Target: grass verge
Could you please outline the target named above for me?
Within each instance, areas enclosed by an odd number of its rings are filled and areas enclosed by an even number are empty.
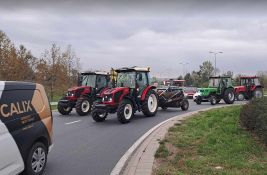
[[[235,175],[252,174],[267,174],[267,150],[265,146],[261,144],[239,125],[240,106],[235,106],[220,109],[216,109],[198,114],[194,117],[187,120],[181,125],[170,128],[168,134],[164,140],[160,142],[160,146],[156,153],[153,174],[156,175],[168,175],[191,174],[231,174]]]

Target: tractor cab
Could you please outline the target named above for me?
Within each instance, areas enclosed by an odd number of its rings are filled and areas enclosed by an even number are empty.
[[[79,78],[78,87],[91,87],[97,93],[98,93],[105,87],[107,87],[110,80],[110,75],[108,73],[102,72],[84,72],[80,74]]]
[[[259,77],[253,76],[251,77],[247,76],[243,76],[241,77],[240,78],[240,85],[243,86],[261,86],[261,84],[259,80]]]
[[[240,86],[236,86],[235,88],[235,92],[237,100],[242,101],[245,99],[249,100],[250,99],[253,97],[259,98],[263,96],[263,87],[260,82],[259,79],[259,77],[255,76],[241,76],[240,79]]]
[[[220,93],[222,93],[226,88],[231,87],[232,87],[232,81],[231,77],[225,76],[212,76],[214,77],[210,77],[209,80],[209,88],[217,88],[217,92]]]
[[[131,94],[137,97],[138,96],[140,95],[149,84],[149,68],[137,68],[133,67],[135,68],[124,68],[115,70],[117,73],[117,78],[116,87],[123,87],[130,88]],[[136,94],[138,95],[135,95]]]

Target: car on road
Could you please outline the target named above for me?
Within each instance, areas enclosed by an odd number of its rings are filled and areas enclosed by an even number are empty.
[[[46,165],[48,152],[52,149],[52,133],[53,135],[52,126],[53,120],[49,102],[44,89],[42,85],[34,83],[20,82],[0,81],[0,148],[1,152],[0,157],[0,175],[13,175],[21,173],[29,175],[41,175],[44,171]]]

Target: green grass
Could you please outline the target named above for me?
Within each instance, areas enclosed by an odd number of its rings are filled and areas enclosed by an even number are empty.
[[[156,158],[156,168],[154,170],[153,174],[158,175],[200,174],[219,174],[226,175],[230,174],[237,175],[252,174],[267,175],[267,156],[266,147],[256,141],[248,132],[241,128],[239,123],[240,107],[234,106],[236,107],[230,107],[208,111],[198,114],[193,118],[186,120],[182,125],[173,127],[169,129],[169,133],[161,144],[155,156]],[[171,149],[169,149],[171,144]]]

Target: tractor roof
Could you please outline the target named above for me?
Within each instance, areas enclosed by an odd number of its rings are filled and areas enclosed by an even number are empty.
[[[258,76],[240,76],[241,79],[247,79],[260,78]]]
[[[209,79],[213,79],[226,78],[232,78],[229,76],[212,76],[210,77],[209,78]]]
[[[81,75],[109,75],[109,73],[108,72],[104,72],[96,71],[95,72],[91,71],[85,71],[87,72],[82,72]]]
[[[117,72],[130,72],[134,71],[145,72],[150,72],[150,67],[143,68],[134,66],[135,67],[125,67],[114,70]]]

